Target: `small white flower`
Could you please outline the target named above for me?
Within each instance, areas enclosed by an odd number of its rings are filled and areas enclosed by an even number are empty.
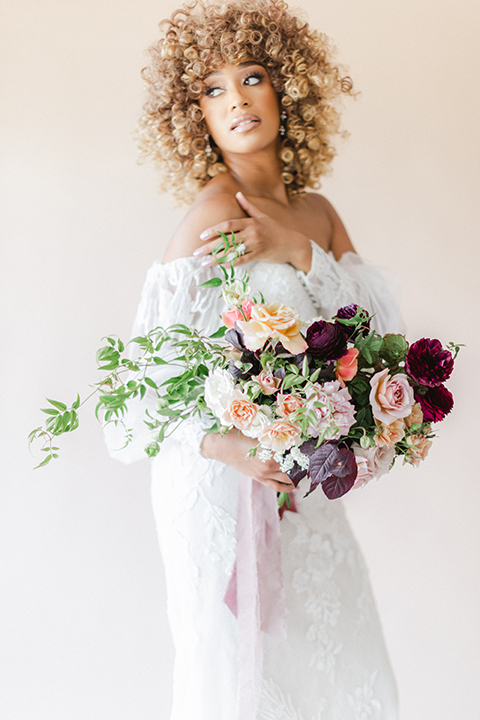
[[[261,450],[257,453],[259,458],[262,462],[266,462],[271,459],[272,455],[272,451],[268,448],[261,446]]]
[[[310,461],[308,456],[306,454],[302,453],[298,446],[294,446],[291,450],[290,453],[293,458],[298,465],[304,470],[308,470]]]
[[[250,292],[250,287],[240,280],[235,280],[223,286],[222,295],[225,302],[229,307],[239,305],[241,304],[242,300],[247,299]]]
[[[286,473],[291,470],[294,466],[294,459],[291,455],[290,453],[287,453],[280,464],[280,470],[285,473]]]

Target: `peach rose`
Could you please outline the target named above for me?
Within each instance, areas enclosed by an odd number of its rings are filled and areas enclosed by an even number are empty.
[[[357,373],[358,367],[358,362],[357,358],[360,351],[356,348],[349,348],[346,355],[343,356],[337,360],[336,372],[336,376],[340,383],[352,380]]]
[[[390,377],[388,368],[375,374],[370,380],[371,390],[369,398],[374,418],[387,425],[401,418],[407,417],[411,412],[414,401],[414,395],[413,390],[409,383],[406,375],[400,373]]]
[[[298,315],[291,307],[286,306],[279,302],[274,302],[269,304],[255,304],[252,309],[250,321],[238,321],[238,325],[243,333],[246,347],[253,351],[260,349],[268,338],[278,339],[286,350],[295,355],[304,352],[307,348],[307,343],[299,332],[303,324]]]
[[[376,421],[377,427],[377,432],[374,438],[375,444],[379,447],[393,445],[403,439],[405,432],[405,425],[403,420],[399,419],[387,425]]]
[[[281,381],[277,378],[270,372],[263,370],[260,374],[256,376],[252,376],[251,379],[257,382],[260,386],[264,394],[269,395],[273,394],[277,391]]]
[[[300,432],[298,427],[286,420],[279,420],[267,425],[259,435],[258,437],[260,444],[264,447],[276,452],[281,452],[290,449],[300,439]]]
[[[277,407],[276,409],[277,413],[280,417],[287,418],[290,414],[298,409],[304,405],[304,403],[301,398],[291,394],[285,395],[277,395]]]
[[[423,424],[423,414],[420,403],[417,402],[413,404],[412,411],[405,419],[405,425],[409,430],[413,424]]]
[[[248,396],[235,389],[227,406],[225,413],[225,419],[232,424],[238,429],[244,432],[249,430],[259,411],[259,406],[249,400]]]
[[[254,304],[251,300],[244,300],[242,303],[242,311],[237,306],[228,311],[224,311],[222,314],[222,320],[225,326],[230,329],[234,328],[236,321],[240,321],[249,320],[251,316],[251,311]]]
[[[425,459],[433,442],[423,434],[412,434],[406,438],[406,443],[410,446],[405,456],[404,461],[410,463],[417,468],[421,461]]]

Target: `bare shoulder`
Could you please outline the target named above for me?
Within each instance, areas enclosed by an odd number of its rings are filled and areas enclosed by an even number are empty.
[[[355,250],[344,225],[339,215],[334,207],[323,195],[316,193],[307,193],[313,212],[323,218],[327,217],[331,227],[331,233],[329,249],[337,260],[346,252],[355,252]]]
[[[202,245],[199,235],[206,229],[223,221],[247,217],[236,200],[234,194],[229,193],[220,184],[215,187],[203,189],[175,232],[169,243],[163,258],[163,263],[167,263],[182,257],[190,257],[194,251]]]

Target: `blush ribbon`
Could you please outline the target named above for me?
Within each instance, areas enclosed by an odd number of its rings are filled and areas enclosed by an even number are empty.
[[[281,547],[280,524],[276,493],[262,484],[242,475],[239,487],[236,562],[225,596],[225,602],[238,619],[238,673],[237,720],[251,720],[257,716],[262,677],[262,632],[281,640],[286,640],[285,601],[281,563]]]

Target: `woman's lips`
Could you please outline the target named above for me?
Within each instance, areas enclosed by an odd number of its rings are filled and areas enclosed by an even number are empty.
[[[241,118],[233,120],[231,131],[235,132],[247,132],[253,129],[259,125],[261,121],[257,116],[249,115],[251,116],[245,116]]]

